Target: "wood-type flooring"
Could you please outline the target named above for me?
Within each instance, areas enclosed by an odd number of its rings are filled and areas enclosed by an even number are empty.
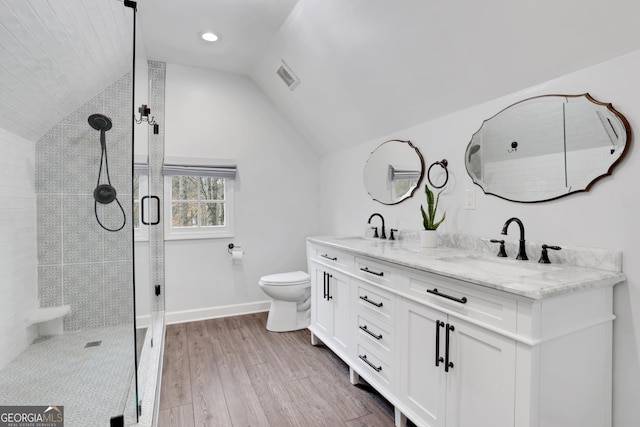
[[[355,386],[350,383],[347,365],[323,345],[311,346],[309,330],[281,333],[270,332],[265,329],[267,312],[201,321],[167,326],[160,398],[159,427],[193,427],[212,426],[219,427],[264,426],[282,427],[289,426],[372,427],[393,426],[393,407],[365,383]]]

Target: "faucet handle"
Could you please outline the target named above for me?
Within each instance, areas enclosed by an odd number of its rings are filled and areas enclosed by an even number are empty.
[[[544,244],[543,243],[542,248],[541,256],[538,262],[540,263],[549,264],[551,263],[548,257],[548,253],[547,251],[548,249],[555,250],[561,250],[561,247],[557,246],[552,246]]]
[[[378,238],[379,236],[378,231],[378,227],[372,227],[370,228],[374,230],[374,234],[373,236],[374,238]]]
[[[392,229],[394,228],[390,229],[390,233],[389,240],[395,240],[394,232],[396,232],[399,230],[397,229]]]
[[[505,242],[506,241],[502,240],[491,239],[490,242],[493,243],[499,243],[500,245],[499,251],[497,255],[499,257],[507,257],[507,255],[505,249]]]

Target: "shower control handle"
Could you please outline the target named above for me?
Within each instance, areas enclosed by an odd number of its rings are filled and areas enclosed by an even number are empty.
[[[142,224],[147,225],[158,225],[160,221],[160,200],[158,196],[151,196],[147,195],[142,197],[140,202],[141,208],[141,220]],[[145,220],[145,200],[151,199],[156,201],[157,211],[157,217],[156,221],[150,222]]]

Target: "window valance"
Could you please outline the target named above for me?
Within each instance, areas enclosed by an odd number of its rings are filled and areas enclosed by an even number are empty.
[[[229,159],[213,159],[201,158],[179,157],[165,157],[162,171],[164,176],[180,175],[181,176],[214,176],[234,179],[237,172],[237,161]]]
[[[421,176],[421,171],[417,170],[397,169],[393,166],[389,164],[389,177],[390,181],[403,180],[414,179],[418,180]]]

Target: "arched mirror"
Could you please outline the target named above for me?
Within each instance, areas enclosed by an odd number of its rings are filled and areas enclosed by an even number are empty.
[[[628,121],[609,104],[598,102],[588,94],[576,95],[548,95],[526,99],[508,107],[484,122],[480,128],[473,136],[465,152],[466,169],[473,181],[487,193],[512,201],[529,203],[555,199],[576,192],[587,191],[594,182],[610,173],[627,152],[631,139],[631,131]]]
[[[365,187],[373,199],[381,203],[390,205],[399,203],[406,199],[411,197],[422,181],[424,174],[424,160],[420,152],[410,141],[390,140],[383,143],[372,152],[365,166],[364,173],[364,181]]]

